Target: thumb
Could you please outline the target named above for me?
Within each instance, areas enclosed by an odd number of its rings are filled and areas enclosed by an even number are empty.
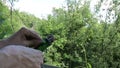
[[[39,46],[40,43],[41,45],[42,41],[43,40],[31,40],[27,41],[26,39],[25,44],[26,45],[29,47],[35,48]]]

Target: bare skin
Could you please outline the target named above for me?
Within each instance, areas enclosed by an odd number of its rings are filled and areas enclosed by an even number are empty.
[[[43,55],[41,51],[33,49],[33,48],[37,47],[41,42],[42,44],[42,40],[39,35],[35,32],[25,28],[22,28],[10,37],[8,39],[2,40],[0,42],[0,49],[1,47],[0,52],[0,68],[41,68],[41,64],[43,64]],[[29,47],[34,47],[32,48],[27,48]]]
[[[22,28],[10,37],[7,39],[0,41],[0,48],[2,48],[9,45],[21,45],[29,47],[33,47],[34,48],[38,46],[42,41],[42,40],[39,35],[35,32],[23,27],[24,28]]]

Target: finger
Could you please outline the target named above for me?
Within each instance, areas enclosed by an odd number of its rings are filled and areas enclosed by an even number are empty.
[[[27,38],[25,39],[30,40],[37,39],[35,40],[39,39],[37,40],[42,40],[38,34],[39,33],[37,33],[34,31],[30,30],[26,28],[22,28],[22,34]]]
[[[42,41],[40,40],[28,40],[30,41],[26,40],[25,43],[26,46],[27,44],[29,48],[30,47],[35,48],[39,46],[40,43],[41,45]]]

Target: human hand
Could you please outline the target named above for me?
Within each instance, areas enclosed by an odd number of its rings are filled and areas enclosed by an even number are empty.
[[[41,42],[42,44],[42,40],[39,35],[35,32],[23,27],[24,28],[22,28],[14,34],[9,38],[6,40],[8,44],[6,45],[21,45],[29,47],[33,47],[34,48],[40,44]]]

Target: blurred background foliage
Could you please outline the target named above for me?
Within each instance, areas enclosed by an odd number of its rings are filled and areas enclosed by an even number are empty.
[[[22,27],[26,27],[30,29],[33,29],[40,34],[40,35],[43,39],[48,34],[52,34],[55,36],[56,40],[52,45],[44,51],[45,63],[51,65],[57,66],[61,68],[120,68],[120,10],[120,1],[118,0],[99,0],[97,5],[96,3],[94,10],[95,11],[91,11],[90,5],[92,0],[66,0],[66,5],[61,8],[55,9],[57,8],[53,8],[53,14],[49,15],[48,15],[46,19],[44,18],[40,19],[31,14],[29,14],[25,12],[21,12],[17,10],[11,9],[5,5],[5,1],[4,0],[0,0],[0,39],[3,39],[8,37],[18,30]],[[100,7],[104,6],[104,3],[108,3],[109,7],[107,9],[103,9]],[[102,10],[102,12],[106,11],[106,13],[101,13]],[[13,2],[17,0],[12,0]],[[11,15],[11,10],[12,10],[12,14]]]

